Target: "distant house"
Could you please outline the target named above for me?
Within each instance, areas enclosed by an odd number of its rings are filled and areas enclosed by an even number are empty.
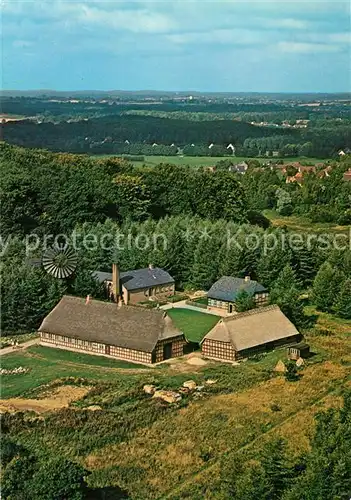
[[[267,289],[262,285],[256,281],[252,280],[248,276],[243,279],[230,276],[223,276],[213,284],[207,294],[208,302],[208,309],[213,311],[217,310],[226,311],[229,313],[235,313],[235,303],[237,295],[242,291],[246,291],[248,294],[253,296],[257,305],[262,306],[267,304],[269,295]]]
[[[304,166],[297,162],[286,165],[287,168],[289,165],[294,167],[298,169],[298,172],[293,176],[288,176],[286,179],[286,183],[292,183],[296,182],[301,185],[304,181],[304,175],[307,174],[312,173],[316,173],[316,167],[314,166]]]
[[[175,291],[175,282],[173,277],[166,271],[150,264],[149,267],[140,269],[121,272],[117,264],[113,264],[113,273],[97,271],[92,274],[99,282],[104,284],[112,299],[117,302],[121,299],[125,305],[151,300],[164,299],[169,296],[174,295]]]
[[[343,180],[346,181],[351,181],[351,169],[350,169],[344,173],[343,176]]]
[[[243,162],[233,165],[230,166],[229,169],[230,172],[238,173],[243,175],[244,174],[245,174],[249,166],[244,160]]]
[[[182,332],[176,328],[169,316],[163,311],[132,306],[118,306],[113,303],[68,296],[64,296],[43,321],[39,329],[41,344],[50,347],[55,347],[101,355],[105,355],[134,362],[151,363],[162,361],[169,358],[183,355],[183,350],[186,341]]]
[[[322,170],[318,171],[317,176],[320,178],[330,177],[330,173],[332,172],[333,168],[333,167],[329,165],[329,166],[326,167],[321,169]]]
[[[285,345],[294,344],[300,341],[302,336],[291,322],[283,313],[278,306],[274,305],[263,308],[251,310],[240,314],[221,319],[216,325],[203,339],[201,345],[202,354],[206,357],[224,361],[234,361],[238,359],[248,357],[256,353],[273,349]]]

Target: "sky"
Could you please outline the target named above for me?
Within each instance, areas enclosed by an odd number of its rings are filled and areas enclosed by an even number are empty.
[[[351,90],[350,9],[350,1],[272,1],[240,2],[233,0],[214,1],[198,0],[120,1],[0,0],[2,15],[2,89],[109,90],[172,90],[240,92],[343,92]]]

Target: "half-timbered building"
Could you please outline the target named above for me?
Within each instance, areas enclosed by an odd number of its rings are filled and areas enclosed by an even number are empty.
[[[176,328],[172,320],[165,311],[132,306],[120,305],[110,302],[106,302],[69,296],[64,296],[52,311],[44,319],[39,329],[41,345],[81,351],[88,353],[108,356],[139,363],[151,363],[160,362],[170,358],[182,356],[187,342],[182,332]]]
[[[234,361],[242,358],[249,357],[257,353],[267,351],[282,346],[290,345],[300,341],[302,336],[293,324],[283,313],[277,305],[273,305],[258,309],[255,309],[242,313],[221,319],[214,327],[203,339],[201,345],[202,354],[206,357],[224,361]]]

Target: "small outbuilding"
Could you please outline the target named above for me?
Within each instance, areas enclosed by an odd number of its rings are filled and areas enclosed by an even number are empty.
[[[176,328],[172,320],[165,311],[150,309],[134,306],[117,305],[113,303],[70,296],[64,296],[43,321],[39,329],[41,345],[79,351],[94,354],[105,355],[134,362],[145,363],[161,362],[167,359],[184,355],[184,347],[187,343],[183,333]]]
[[[310,355],[310,346],[307,344],[303,342],[296,344],[288,347],[287,351],[288,355],[288,358],[292,360],[297,360],[300,358],[307,359]]]
[[[238,359],[248,357],[254,354],[274,349],[285,345],[294,344],[301,340],[302,336],[293,324],[283,313],[277,305],[273,305],[252,310],[232,316],[221,319],[216,325],[204,338],[201,344],[202,354],[206,357],[226,361],[234,361]]]

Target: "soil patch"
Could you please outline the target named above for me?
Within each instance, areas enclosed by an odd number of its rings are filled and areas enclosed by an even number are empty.
[[[71,402],[78,400],[87,394],[91,387],[77,387],[68,385],[64,385],[55,389],[51,394],[43,398],[39,399],[12,398],[4,400],[0,400],[0,413],[22,411],[32,411],[39,413],[56,410],[61,408],[68,407]]]

